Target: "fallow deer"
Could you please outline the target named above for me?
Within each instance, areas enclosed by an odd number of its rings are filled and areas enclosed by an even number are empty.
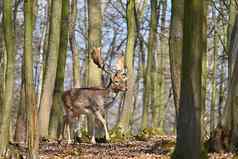
[[[105,132],[106,140],[109,142],[110,138],[107,127],[106,122],[102,114],[106,108],[105,99],[112,98],[116,94],[121,91],[127,91],[127,79],[126,70],[124,66],[124,59],[122,55],[117,61],[116,70],[113,71],[103,60],[101,57],[101,52],[100,48],[94,48],[91,53],[92,53],[92,58],[95,64],[101,69],[105,72],[110,75],[110,82],[108,86],[104,88],[97,87],[79,88],[74,88],[64,92],[62,98],[64,103],[64,107],[66,115],[65,114],[65,119],[69,124],[71,123],[82,114],[86,114],[88,116],[98,119],[102,124],[104,128]],[[93,129],[91,141],[92,143],[96,143],[95,138],[95,121],[93,121]]]

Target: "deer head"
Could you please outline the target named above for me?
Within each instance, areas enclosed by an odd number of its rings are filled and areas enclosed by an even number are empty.
[[[110,81],[111,87],[114,91],[115,92],[123,91],[127,91],[127,70],[124,63],[124,56],[121,56],[117,59],[116,64],[116,69],[114,70],[110,69],[101,57],[101,48],[94,48],[91,53],[92,54],[92,58],[95,64],[105,72],[110,75]]]

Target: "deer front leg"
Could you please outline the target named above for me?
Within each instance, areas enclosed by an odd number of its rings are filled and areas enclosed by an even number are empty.
[[[98,120],[103,124],[105,132],[107,142],[108,141],[110,141],[110,135],[109,135],[106,123],[106,121],[103,117],[99,111],[96,111],[95,113]]]

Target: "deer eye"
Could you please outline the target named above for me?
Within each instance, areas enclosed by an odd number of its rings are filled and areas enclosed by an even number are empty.
[[[126,78],[127,74],[125,73],[122,74],[123,78]]]
[[[118,85],[119,83],[119,81],[114,81],[114,84]]]

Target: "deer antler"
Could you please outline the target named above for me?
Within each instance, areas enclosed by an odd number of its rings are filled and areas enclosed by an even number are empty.
[[[103,69],[104,62],[102,58],[101,57],[101,48],[93,48],[92,53],[91,51],[93,61],[98,67]]]
[[[93,61],[96,65],[104,71],[109,74],[113,74],[117,72],[124,72],[126,71],[124,63],[124,56],[122,55],[119,57],[118,58],[116,62],[116,70],[112,70],[104,61],[101,56],[101,48],[99,47],[97,48],[93,48],[91,53]]]
[[[92,53],[91,51],[93,61],[96,65],[104,71],[109,74],[112,74],[112,72],[109,68],[109,67],[104,61],[101,57],[101,49],[100,47],[98,48],[93,48]]]

